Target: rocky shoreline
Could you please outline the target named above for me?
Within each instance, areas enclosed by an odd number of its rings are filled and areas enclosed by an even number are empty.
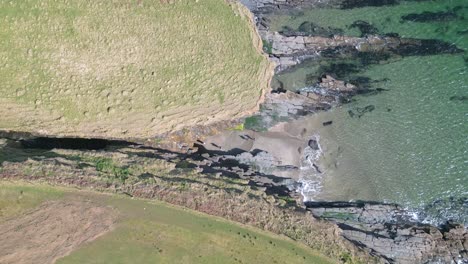
[[[337,224],[343,237],[360,248],[388,263],[468,263],[468,234],[465,226],[448,221],[437,227],[421,223],[409,212],[398,205],[373,202],[310,202],[305,202],[306,207],[315,217],[329,220]],[[280,73],[304,62],[330,56],[351,58],[364,54],[375,57],[377,61],[406,56],[421,56],[446,53],[451,54],[464,52],[452,44],[437,40],[400,38],[397,34],[381,34],[367,22],[355,23],[361,32],[361,37],[349,37],[334,33],[332,29],[317,28],[313,25],[304,25],[301,31],[288,30],[284,32],[270,32],[268,14],[272,12],[291,12],[306,8],[329,6],[344,8],[351,8],[356,5],[397,4],[397,1],[303,1],[248,0],[244,2],[256,16],[257,26],[263,40],[269,46],[267,51],[270,55],[270,59],[277,64],[276,73]],[[362,83],[348,83],[328,74],[319,77],[310,87],[294,92],[284,90],[281,84],[274,92],[267,96],[260,113],[268,128],[276,124],[268,120],[273,115],[279,116],[280,120],[293,119],[319,111],[327,110],[336,105],[349,101],[353,95],[369,92],[369,87]],[[311,32],[304,32],[308,26],[313,28]],[[369,106],[364,111],[372,111],[374,106]]]
[[[207,149],[208,142],[197,144],[197,151],[188,155],[122,141],[86,140],[28,137],[23,134],[13,139],[3,139],[0,157],[4,161],[0,176],[4,180],[22,180],[121,193],[137,197],[162,200],[258,227],[291,237],[323,252],[336,259],[345,259],[344,264],[359,260],[368,263],[467,263],[468,232],[464,226],[451,222],[446,223],[438,227],[420,223],[411,213],[398,205],[375,202],[304,202],[299,191],[302,185],[293,178],[298,167],[277,158],[275,151],[232,149],[230,151]],[[310,138],[305,147],[314,150],[320,149],[319,142]],[[259,140],[262,135],[254,134],[250,135],[243,130],[243,136],[249,140]],[[106,165],[111,169],[101,169],[100,161],[116,165]],[[363,252],[377,259],[367,258]],[[353,256],[350,260],[343,256]]]
[[[360,250],[339,236],[337,227],[329,222],[316,219],[301,205],[302,197],[294,191],[298,184],[293,180],[265,173],[259,173],[256,167],[244,164],[235,159],[237,155],[253,156],[260,153],[211,151],[201,148],[197,152],[190,154],[168,151],[130,142],[83,139],[76,141],[69,139],[36,138],[25,134],[18,135],[6,134],[0,140],[0,159],[2,163],[0,178],[4,181],[25,181],[32,184],[44,183],[81,189],[115,193],[142,198],[159,200],[253,226],[292,238],[338,261],[343,258],[343,263],[378,263],[376,259]]]

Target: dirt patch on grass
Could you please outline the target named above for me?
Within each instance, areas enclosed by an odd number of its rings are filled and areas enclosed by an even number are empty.
[[[63,201],[59,202],[47,202],[35,209],[17,218],[14,218],[0,224],[0,236],[2,241],[0,244],[0,263],[51,263],[59,258],[68,254],[74,249],[85,243],[93,240],[111,229],[116,218],[116,213],[109,207],[104,207],[85,201]]]

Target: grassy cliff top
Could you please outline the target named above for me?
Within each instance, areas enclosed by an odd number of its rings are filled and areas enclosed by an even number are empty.
[[[208,124],[219,120],[236,118],[255,108],[263,90],[267,86],[271,69],[266,58],[260,54],[260,41],[255,33],[247,11],[238,4],[229,4],[223,0],[180,0],[176,1],[160,0],[99,0],[95,1],[81,0],[34,0],[12,1],[0,0],[0,129],[34,132],[50,135],[123,138],[136,137],[142,138],[196,124]]]
[[[10,239],[0,246],[0,250],[15,253],[0,255],[0,260],[12,263],[34,259],[34,263],[48,263],[52,259],[60,263],[284,263],[306,263],[327,264],[332,262],[311,249],[291,240],[266,232],[228,221],[161,203],[116,196],[74,191],[52,188],[48,186],[16,184],[0,182],[0,200],[12,201],[0,205],[0,212],[5,211],[6,215],[0,214],[0,225],[5,231],[2,235]],[[107,225],[103,226],[101,221],[107,221]],[[67,243],[56,243],[63,240]]]

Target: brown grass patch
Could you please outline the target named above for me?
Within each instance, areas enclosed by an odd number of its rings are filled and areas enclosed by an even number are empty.
[[[51,263],[60,257],[67,255],[74,249],[85,243],[93,240],[104,233],[110,230],[115,220],[116,214],[112,209],[106,207],[98,206],[89,202],[81,201],[64,201],[56,202],[47,202],[35,209],[19,217],[8,220],[0,225],[0,235],[1,239],[0,248],[0,263]]]

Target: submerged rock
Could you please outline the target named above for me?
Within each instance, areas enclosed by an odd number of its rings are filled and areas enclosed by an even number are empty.
[[[318,140],[312,139],[310,141],[309,139],[308,145],[311,149],[315,150],[319,150],[319,145],[317,141]]]
[[[464,35],[468,34],[468,29],[465,30],[457,31],[457,34],[460,35]]]
[[[358,113],[358,118],[362,117],[365,114],[373,111],[374,109],[375,111],[375,106],[373,105],[367,105],[367,106],[360,108],[362,107],[357,107],[356,110]]]
[[[463,101],[468,101],[468,96],[452,96],[448,99],[451,101],[460,101],[465,102]]]
[[[320,78],[319,82],[319,86],[328,90],[330,90],[340,92],[350,93],[356,91],[357,87],[355,85],[338,80],[329,75],[325,75]]]

